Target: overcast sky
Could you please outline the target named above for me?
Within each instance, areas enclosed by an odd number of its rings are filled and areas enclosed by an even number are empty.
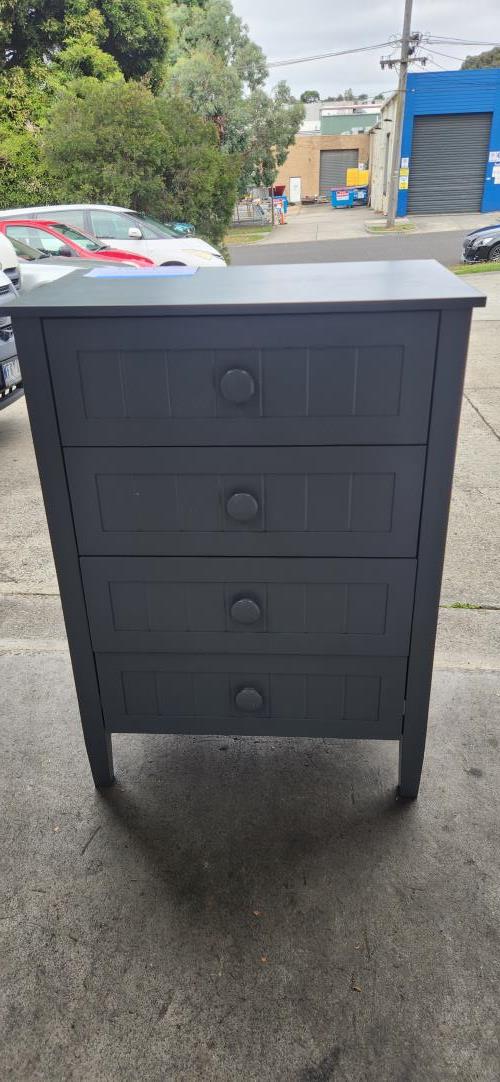
[[[269,61],[351,48],[384,42],[401,32],[404,0],[350,0],[337,3],[327,0],[280,0],[275,5],[269,0],[233,0],[233,8],[248,25],[251,36],[263,49]],[[390,49],[386,47],[368,53],[271,69],[269,86],[284,78],[297,96],[305,89],[316,89],[324,97],[351,86],[356,93],[366,92],[370,94],[394,89],[396,81],[394,71],[382,71],[379,62],[380,55],[388,54]],[[414,0],[412,29],[446,37],[458,37],[469,41],[500,42],[500,15],[499,0]],[[481,52],[489,46],[431,45],[434,61],[447,70],[459,68],[462,60],[467,54]],[[428,64],[428,71],[440,70],[433,64]],[[437,55],[437,51],[451,55],[445,57]],[[423,70],[418,64],[412,70]]]

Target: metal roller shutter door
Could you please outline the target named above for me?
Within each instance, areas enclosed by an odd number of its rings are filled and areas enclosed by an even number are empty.
[[[410,169],[408,211],[415,214],[426,213],[480,211],[483,194],[490,135],[491,113],[472,113],[455,115],[421,116],[415,118]]]
[[[320,153],[320,196],[330,199],[331,189],[345,186],[346,182],[346,173],[347,169],[352,167],[357,168],[359,160],[359,152],[356,148],[352,150],[322,150]]]

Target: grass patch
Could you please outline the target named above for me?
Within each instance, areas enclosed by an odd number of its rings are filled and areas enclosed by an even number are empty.
[[[389,228],[383,225],[368,223],[365,226],[367,232],[376,235],[383,235],[397,233],[411,232],[415,231],[416,226],[412,223],[405,223]]]
[[[455,602],[446,607],[451,609],[468,610],[480,610],[483,606],[475,604],[465,603],[459,602]]]
[[[272,232],[272,225],[264,225],[266,226],[248,227],[237,227],[231,230],[226,234],[225,241],[225,245],[249,244],[253,243]]]
[[[489,263],[468,264],[461,264],[449,267],[452,272],[458,275],[465,275],[500,271],[500,263],[493,262]]]

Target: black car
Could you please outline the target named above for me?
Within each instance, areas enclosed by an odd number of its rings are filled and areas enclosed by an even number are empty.
[[[4,273],[0,271],[0,409],[13,401],[23,393],[23,385],[12,328],[11,319],[9,314],[2,315],[2,307],[9,309],[16,291],[9,277]]]
[[[466,236],[463,243],[462,261],[466,263],[491,262],[500,262],[500,222],[499,224],[480,228],[473,231]]]

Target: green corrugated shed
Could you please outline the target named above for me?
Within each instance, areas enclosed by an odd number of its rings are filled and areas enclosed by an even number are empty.
[[[331,135],[350,134],[355,129],[361,129],[368,130],[378,122],[380,114],[372,113],[361,113],[355,114],[329,116],[321,116],[321,135]]]

